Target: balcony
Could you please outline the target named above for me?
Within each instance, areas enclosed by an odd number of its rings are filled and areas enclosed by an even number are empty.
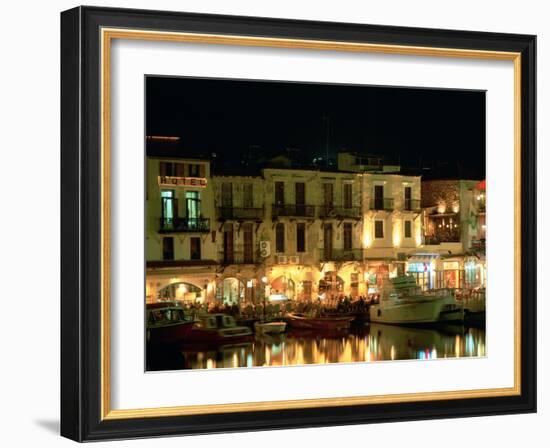
[[[264,208],[251,208],[243,207],[245,208],[231,207],[218,207],[218,219],[220,221],[233,219],[236,220],[250,220],[259,221],[263,220],[264,214]]]
[[[225,251],[219,251],[219,260],[222,265],[228,265],[235,264],[239,265],[244,264],[252,264],[259,263],[260,261],[259,253],[251,248],[246,249],[242,246],[238,246],[233,248],[233,250]]]
[[[390,211],[394,210],[394,199],[392,198],[370,198],[369,203],[369,207],[371,210],[386,211]]]
[[[351,249],[337,249],[334,248],[330,249],[320,249],[320,261],[363,261],[363,249],[359,248]]]
[[[403,210],[408,211],[413,211],[417,212],[421,210],[420,204],[420,200],[414,199],[405,199],[404,202],[403,206]]]
[[[319,209],[319,217],[322,219],[332,219],[330,218],[339,219],[361,219],[361,207],[353,207],[345,208],[347,207],[324,206],[320,206]]]
[[[315,217],[315,206],[308,205],[286,204],[285,205],[279,204],[273,204],[272,209],[272,218],[276,219],[279,217],[300,217],[311,218]]]
[[[191,232],[209,233],[210,229],[210,220],[207,218],[196,218],[178,217],[170,218],[160,217],[160,226],[159,233],[168,233]]]

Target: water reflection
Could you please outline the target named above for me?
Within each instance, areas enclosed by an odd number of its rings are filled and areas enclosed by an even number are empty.
[[[372,323],[349,331],[323,334],[292,330],[280,335],[257,335],[253,341],[246,343],[214,347],[201,346],[183,347],[179,350],[168,352],[148,352],[147,370],[205,369],[266,366],[278,366],[391,360],[425,359],[485,356],[485,330],[480,328],[471,328],[460,326],[445,326],[434,328],[415,328]]]

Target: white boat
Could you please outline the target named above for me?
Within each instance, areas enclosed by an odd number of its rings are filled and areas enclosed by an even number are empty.
[[[379,303],[370,306],[369,313],[371,322],[376,322],[394,324],[433,323],[439,321],[441,313],[445,304],[449,301],[452,296],[452,291],[448,289],[434,290],[423,292],[412,276],[401,276],[392,279],[388,279],[382,289],[380,296]]]
[[[273,321],[271,322],[255,322],[254,326],[256,333],[263,334],[277,334],[285,332],[287,323],[283,321]]]
[[[451,294],[451,295],[444,299],[444,303],[442,309],[440,313],[439,322],[463,322],[465,315],[464,303],[461,300],[460,302],[456,300],[455,296]]]

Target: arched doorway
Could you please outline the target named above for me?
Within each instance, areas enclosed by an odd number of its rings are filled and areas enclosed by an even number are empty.
[[[216,299],[221,302],[229,305],[238,304],[245,299],[245,284],[240,280],[234,277],[228,277],[219,281],[216,290]]]
[[[194,302],[201,297],[202,293],[202,289],[192,284],[185,282],[177,282],[168,285],[160,289],[158,293],[158,300],[174,300],[186,302]]]
[[[283,296],[287,299],[291,300],[295,298],[295,282],[290,278],[283,275],[276,278],[271,282],[271,291],[270,296]]]

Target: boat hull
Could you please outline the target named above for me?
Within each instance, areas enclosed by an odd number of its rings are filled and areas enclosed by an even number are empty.
[[[288,322],[291,327],[299,329],[306,329],[322,331],[329,331],[346,329],[350,328],[350,324],[354,317],[347,316],[345,317],[308,317],[291,313],[287,315]]]
[[[408,302],[401,303],[381,304],[372,305],[370,309],[370,318],[371,322],[398,324],[433,323],[439,321],[440,315],[444,302],[442,298],[427,300],[412,300]]]
[[[254,326],[256,332],[263,334],[275,334],[284,333],[287,325],[286,322],[256,322]]]
[[[153,345],[163,345],[174,344],[185,341],[193,328],[194,322],[180,322],[165,326],[151,327],[147,327],[147,342]]]
[[[193,328],[188,335],[185,341],[187,343],[198,343],[221,344],[229,344],[248,341],[252,339],[253,334],[251,329],[247,327],[232,327],[234,328],[220,329],[213,329]]]

